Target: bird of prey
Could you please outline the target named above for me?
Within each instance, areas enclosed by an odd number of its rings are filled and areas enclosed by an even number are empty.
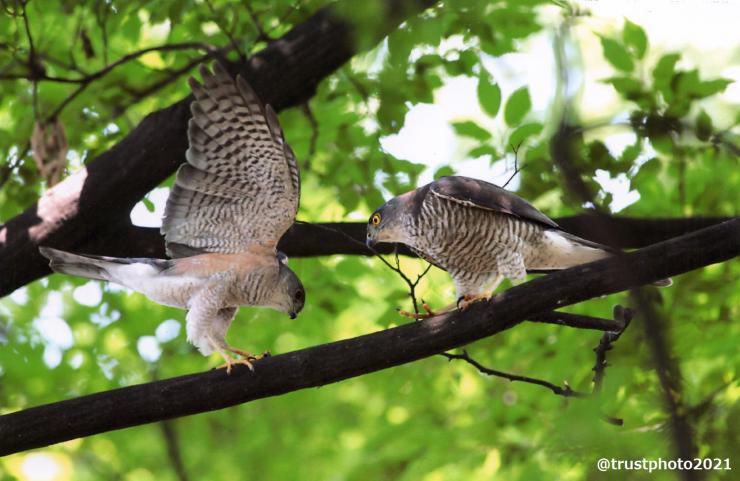
[[[278,241],[294,221],[299,204],[300,186],[299,169],[294,154],[286,142],[275,112],[269,105],[263,105],[252,88],[239,76],[234,80],[220,64],[216,63],[213,72],[201,67],[202,85],[191,78],[190,85],[195,98],[191,105],[192,116],[188,125],[189,147],[167,201],[162,227],[168,255],[173,259],[125,258],[73,254],[46,247],[39,248],[55,272],[114,282],[139,292],[161,304],[187,309],[186,322],[187,339],[205,356],[217,351],[224,359],[227,372],[236,364],[245,364],[252,370],[252,361],[259,357],[228,345],[225,336],[239,306],[259,306],[272,308],[295,317],[304,306],[305,292],[302,283],[287,265],[287,257],[277,250]]]
[[[367,225],[367,245],[371,248],[377,242],[404,243],[425,260],[450,273],[456,287],[459,307],[465,308],[472,302],[487,298],[503,279],[523,280],[528,270],[558,270],[593,261],[613,255],[614,249],[589,241],[563,231],[557,224],[520,197],[488,182],[461,176],[448,176],[389,200],[372,214]],[[426,317],[435,314],[425,305],[428,314],[414,317]],[[667,285],[670,281],[664,280],[659,285]]]

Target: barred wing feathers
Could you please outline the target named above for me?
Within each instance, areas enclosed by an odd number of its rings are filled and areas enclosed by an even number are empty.
[[[221,65],[216,62],[213,74],[205,67],[201,68],[203,86],[191,78],[190,83],[195,99],[191,105],[192,117],[188,125],[189,148],[186,154],[187,161],[178,170],[175,183],[168,199],[162,229],[166,242],[168,254],[173,257],[183,257],[204,252],[231,253],[243,252],[256,245],[272,249],[294,221],[300,197],[300,176],[295,156],[285,140],[276,115],[270,106],[263,106],[253,89],[239,76],[235,81]]]

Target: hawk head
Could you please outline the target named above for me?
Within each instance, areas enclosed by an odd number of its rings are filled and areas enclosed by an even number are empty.
[[[294,320],[301,311],[305,303],[305,290],[302,283],[293,271],[285,264],[285,263],[279,262],[279,276],[278,283],[275,290],[275,294],[273,298],[274,306],[269,306],[286,313]]]
[[[377,209],[369,218],[367,226],[367,230],[366,245],[371,249],[377,242],[388,242],[392,243],[405,242],[409,241],[405,226],[404,220],[407,214],[412,214],[414,210],[414,205],[418,200],[417,191],[411,191],[390,200]]]

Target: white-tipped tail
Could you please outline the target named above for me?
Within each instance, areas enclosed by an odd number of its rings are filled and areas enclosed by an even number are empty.
[[[609,248],[586,240],[558,230],[547,230],[543,233],[546,239],[543,247],[546,251],[540,256],[542,265],[532,266],[532,268],[539,269],[562,269],[602,259],[612,255]]]
[[[568,268],[606,258],[611,256],[616,252],[613,248],[584,239],[566,232],[552,229],[544,232],[546,239],[543,255],[538,256],[542,265],[532,266],[527,266],[528,269],[540,269],[544,270]],[[672,278],[667,278],[651,283],[657,287],[668,287],[672,285]]]
[[[75,254],[47,247],[40,247],[39,250],[42,255],[50,260],[50,268],[56,272],[83,277],[91,279],[112,281],[138,291],[141,281],[149,279],[157,275],[171,266],[171,261],[158,259],[142,258],[123,258],[85,254]]]

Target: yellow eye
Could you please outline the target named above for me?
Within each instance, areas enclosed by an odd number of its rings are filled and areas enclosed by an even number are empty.
[[[374,227],[375,226],[379,225],[381,221],[381,217],[380,214],[376,213],[371,217],[371,223]]]

